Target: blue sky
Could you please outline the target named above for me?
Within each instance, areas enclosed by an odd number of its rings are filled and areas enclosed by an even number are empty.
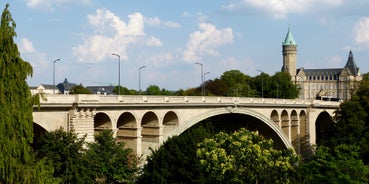
[[[144,0],[140,1],[122,0],[99,1],[95,0],[14,0],[1,3],[2,7],[9,2],[12,15],[17,24],[17,42],[22,58],[31,63],[34,70],[33,77],[27,80],[30,86],[37,86],[41,84],[52,84],[53,70],[53,60],[60,58],[61,60],[55,63],[55,74],[56,84],[67,78],[69,82],[81,83],[85,86],[96,85],[118,85],[118,58],[111,53],[119,54],[121,58],[121,85],[138,90],[138,67],[147,66],[141,72],[141,85],[143,90],[150,85],[157,85],[162,88],[173,90],[199,86],[201,82],[201,67],[196,62],[202,63],[205,71],[210,73],[204,77],[208,79],[218,78],[225,71],[236,69],[250,76],[258,75],[257,69],[271,75],[280,70],[282,65],[281,45],[290,25],[293,36],[298,45],[297,67],[312,68],[342,68],[347,60],[349,50],[353,51],[356,63],[363,74],[369,72],[369,0],[226,0],[222,1],[206,0],[197,1],[191,0]]]

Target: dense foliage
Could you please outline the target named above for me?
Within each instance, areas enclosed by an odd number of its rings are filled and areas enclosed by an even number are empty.
[[[33,102],[29,88],[26,82],[26,78],[32,75],[32,66],[21,58],[16,44],[13,39],[16,35],[15,29],[16,24],[12,17],[7,4],[1,15],[0,36],[0,125],[0,183],[32,183],[55,182],[50,175],[52,171],[43,160],[35,163],[35,158],[31,148],[31,144],[33,140],[33,118],[32,114],[33,106]]]
[[[306,161],[302,163],[299,169],[299,175],[297,183],[316,184],[323,183],[327,184],[346,183],[369,183],[369,168],[366,164],[365,166],[360,156],[359,146],[341,144],[334,147],[333,149],[323,146],[318,147],[313,156]]]
[[[46,158],[50,164],[54,167],[54,177],[61,179],[62,183],[91,183],[93,180],[89,177],[88,172],[87,166],[88,162],[84,159],[83,154],[85,150],[83,146],[85,142],[84,138],[82,139],[78,139],[76,134],[72,132],[66,132],[62,129],[58,129],[58,130],[44,134],[37,142],[35,146],[35,150],[37,154],[37,158],[42,159]]]
[[[76,134],[72,132],[66,132],[62,129],[58,129],[58,130],[47,133],[38,141],[35,147],[37,154],[37,158],[47,160],[55,170],[54,177],[59,179],[63,183],[134,183],[138,173],[138,161],[135,155],[132,154],[132,150],[124,148],[124,143],[115,141],[111,130],[105,130],[95,136],[95,142],[91,143],[86,143],[84,138],[78,138]]]
[[[136,179],[138,171],[138,160],[136,156],[132,154],[132,150],[124,147],[125,143],[116,141],[113,137],[113,134],[111,130],[102,130],[99,134],[95,136],[95,143],[88,143],[88,149],[86,154],[86,158],[88,162],[87,168],[88,167],[91,174],[91,178],[95,178],[95,180],[100,182],[107,183],[133,183]]]
[[[254,97],[277,98],[292,99],[298,97],[299,93],[298,87],[292,82],[289,74],[284,72],[278,72],[271,76],[265,73],[261,73],[260,75],[253,77],[244,74],[238,70],[229,70],[231,71],[226,71],[218,78],[208,80],[204,82],[204,94],[207,96],[221,96]],[[124,87],[120,86],[120,93],[124,95],[136,95],[140,94],[151,95],[162,95],[185,96],[201,96],[201,85],[197,87],[185,89],[186,90],[180,89],[176,91],[170,91],[155,85],[150,85],[141,93],[132,89],[130,90]],[[118,86],[112,91],[116,94],[118,94]]]
[[[73,86],[70,90],[70,94],[92,94],[92,93],[89,89],[85,88],[81,83],[81,85],[77,85]]]
[[[178,136],[170,138],[157,150],[152,150],[152,154],[147,158],[147,162],[143,169],[143,174],[139,177],[138,183],[145,183],[149,184],[160,183],[204,183],[206,180],[198,168],[200,167],[196,154],[197,144],[205,139],[214,136],[214,129],[207,123],[201,123],[184,132],[184,133]]]
[[[204,140],[199,146],[197,153],[201,170],[207,178],[206,183],[289,183],[291,174],[293,173],[294,167],[298,160],[292,150],[281,151],[273,149],[273,145],[272,140],[268,140],[259,135],[255,132],[251,132],[243,128],[231,135],[221,132],[215,135],[214,138]]]

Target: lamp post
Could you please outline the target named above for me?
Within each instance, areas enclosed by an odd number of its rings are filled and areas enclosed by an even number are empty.
[[[201,95],[204,96],[204,90],[203,85],[204,79],[203,68],[203,64],[198,62],[194,63],[197,64],[201,66]]]
[[[259,72],[261,72],[262,84],[262,99],[263,97],[263,76],[262,75],[264,72],[260,70],[256,70]]]
[[[206,87],[205,89],[206,85],[205,87],[206,75],[210,74],[208,73],[210,72],[206,72],[205,74],[204,72],[203,80],[204,80],[203,84],[204,94],[206,91]]]
[[[140,67],[139,68],[139,96],[141,93],[141,70],[147,66],[142,66]]]
[[[118,95],[120,95],[120,55],[112,53],[114,54],[111,54],[118,57]]]
[[[60,61],[60,59],[57,59],[53,61],[53,94],[55,94],[55,63],[58,61]]]

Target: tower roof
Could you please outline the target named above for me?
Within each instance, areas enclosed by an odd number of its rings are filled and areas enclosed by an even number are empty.
[[[283,43],[283,47],[285,45],[296,45],[296,43],[292,35],[291,30],[289,27],[288,32]]]
[[[345,68],[346,68],[355,76],[357,76],[359,73],[359,69],[356,64],[354,60],[354,58],[351,50],[350,50],[347,62],[345,66]]]

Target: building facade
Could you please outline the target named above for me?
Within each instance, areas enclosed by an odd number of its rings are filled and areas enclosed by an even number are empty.
[[[352,51],[349,52],[348,58],[346,64],[343,68],[310,69],[300,68],[296,69],[297,57],[297,45],[293,37],[290,29],[289,29],[282,45],[282,49],[283,61],[282,71],[291,74],[291,79],[300,89],[299,98],[304,99],[315,99],[317,98],[325,100],[345,100],[350,99],[352,95],[358,87],[362,79],[359,68],[356,65]]]

